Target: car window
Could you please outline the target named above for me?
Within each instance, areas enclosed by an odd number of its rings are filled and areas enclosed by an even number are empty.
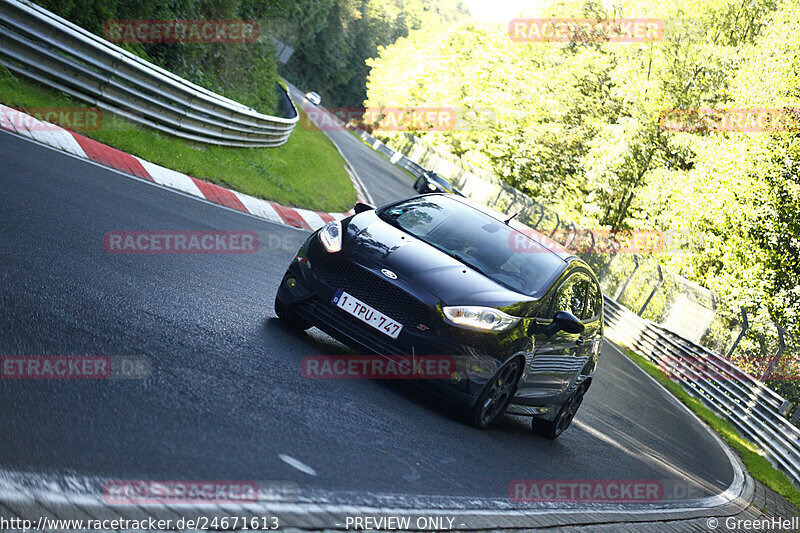
[[[444,187],[447,189],[451,189],[451,185],[449,181],[434,173],[430,174],[430,176],[435,182]]]
[[[590,280],[588,287],[588,297],[583,317],[586,320],[595,319],[599,317],[602,307],[603,302],[602,299],[602,293],[599,287],[595,282]]]
[[[584,308],[591,281],[585,274],[577,273],[569,277],[561,286],[558,290],[556,296],[556,304],[555,311],[565,310],[570,312],[574,315],[579,318],[583,317]]]

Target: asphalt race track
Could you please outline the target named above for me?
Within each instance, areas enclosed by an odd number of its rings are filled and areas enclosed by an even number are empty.
[[[345,157],[365,187],[375,205],[383,205],[390,202],[418,194],[412,187],[414,180],[412,176],[399,168],[389,163],[384,156],[366,146],[360,139],[347,130],[340,126],[330,127],[323,126],[324,130]],[[294,100],[307,110],[317,111],[321,113],[328,112],[322,107],[318,107],[305,100],[303,93],[290,84],[287,84],[290,93]]]
[[[377,381],[304,379],[299,366],[303,356],[348,353],[348,349],[315,329],[304,335],[287,331],[273,315],[274,288],[307,232],[274,224],[137,180],[2,132],[0,140],[0,355],[96,355],[145,357],[151,364],[150,376],[143,379],[66,380],[0,380],[0,469],[45,476],[78,475],[109,479],[255,480],[293,483],[300,499],[374,503],[379,495],[411,506],[421,499],[448,498],[465,502],[508,501],[509,482],[519,479],[584,479],[663,480],[666,501],[717,495],[731,485],[735,472],[712,435],[610,344],[605,346],[599,371],[573,426],[555,442],[533,435],[527,419],[508,417],[499,425],[482,432],[465,424],[454,409],[414,386]],[[110,230],[238,230],[258,232],[260,247],[256,254],[112,255],[104,250],[103,235]],[[346,131],[332,135],[378,204],[414,194],[409,178]],[[298,469],[278,456],[290,456],[311,468]]]

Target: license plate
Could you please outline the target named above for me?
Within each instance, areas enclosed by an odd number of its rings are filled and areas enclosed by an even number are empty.
[[[338,290],[332,299],[332,303],[346,312],[385,334],[394,339],[396,339],[403,327],[401,324],[352,296],[342,290]]]

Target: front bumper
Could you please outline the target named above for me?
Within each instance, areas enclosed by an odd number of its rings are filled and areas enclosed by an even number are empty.
[[[475,403],[486,382],[494,373],[498,364],[495,358],[477,351],[470,345],[461,344],[452,340],[465,333],[452,331],[453,327],[446,324],[435,316],[435,308],[423,302],[413,303],[411,294],[394,292],[388,281],[370,279],[374,274],[364,267],[350,262],[348,268],[357,270],[357,276],[363,276],[383,290],[371,295],[363,290],[354,296],[403,324],[403,328],[397,338],[393,339],[336,307],[331,301],[337,290],[342,289],[351,294],[357,290],[353,276],[336,278],[326,274],[320,275],[320,270],[296,258],[290,265],[277,292],[277,297],[301,318],[338,340],[362,352],[386,356],[451,356],[455,359],[457,371],[448,379],[425,380],[423,384],[459,403],[471,406]],[[289,289],[285,280],[290,277],[296,280],[294,287]]]

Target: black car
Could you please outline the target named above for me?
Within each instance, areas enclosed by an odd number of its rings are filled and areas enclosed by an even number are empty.
[[[416,180],[413,186],[415,190],[421,194],[425,194],[438,192],[447,193],[455,193],[456,191],[451,183],[446,179],[431,171],[424,171],[422,175]]]
[[[358,203],[355,215],[328,224],[310,236],[291,263],[277,291],[275,309],[278,317],[301,330],[313,325],[356,349],[389,357],[404,354],[416,357],[452,355],[459,361],[459,370],[448,379],[432,381],[435,388],[467,407],[471,423],[483,429],[506,413],[533,416],[533,429],[553,439],[569,426],[592,380],[603,335],[603,300],[598,281],[589,266],[582,260],[517,230],[499,215],[464,198],[446,194],[431,194],[396,202],[377,209]],[[342,307],[343,296],[355,299],[384,319],[379,324]]]

